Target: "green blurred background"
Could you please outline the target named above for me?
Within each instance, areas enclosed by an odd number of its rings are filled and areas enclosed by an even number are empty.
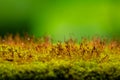
[[[54,40],[63,40],[71,37],[79,39],[81,39],[81,37],[91,37],[95,35],[103,37],[115,38],[119,38],[120,36],[120,32],[119,34],[120,28],[120,0],[0,0],[0,34],[1,36],[7,34],[5,33],[10,33],[14,34],[19,33],[22,35],[25,31],[26,32],[31,35],[33,35],[37,37],[46,35],[50,35]]]

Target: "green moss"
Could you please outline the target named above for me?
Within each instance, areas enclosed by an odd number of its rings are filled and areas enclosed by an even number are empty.
[[[36,80],[40,79],[44,80],[48,79],[55,80],[118,80],[120,77],[120,56],[119,52],[120,48],[120,44],[119,41],[109,41],[109,42],[96,38],[92,40],[83,39],[80,44],[75,41],[76,40],[70,39],[68,41],[62,42],[52,43],[48,37],[44,37],[43,39],[35,39],[31,37],[26,37],[23,39],[19,37],[17,37],[17,39],[12,38],[11,39],[9,35],[8,38],[4,39],[5,41],[0,40],[0,80],[14,80],[18,79],[23,80]]]

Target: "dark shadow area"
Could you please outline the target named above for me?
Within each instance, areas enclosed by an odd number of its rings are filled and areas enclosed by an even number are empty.
[[[4,37],[2,36],[9,34],[17,35],[15,34],[19,33],[20,36],[22,36],[26,33],[28,33],[29,35],[30,31],[30,27],[31,29],[30,24],[31,23],[27,20],[15,20],[17,21],[13,20],[9,21],[11,20],[6,21],[8,20],[4,21],[5,20],[1,21],[0,22],[0,36]]]

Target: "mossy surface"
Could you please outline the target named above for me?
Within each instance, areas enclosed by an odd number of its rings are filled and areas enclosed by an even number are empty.
[[[15,36],[10,35],[0,39],[0,80],[19,80],[17,79],[26,80],[39,80],[37,79],[46,80],[73,80],[119,80],[120,76],[120,42],[116,40],[111,40],[109,41],[105,39],[101,39],[97,37],[96,37],[91,40],[84,39],[79,43],[75,41],[77,40],[72,39],[62,42],[53,43],[49,37],[37,38],[26,36],[23,38],[19,37],[19,35]]]

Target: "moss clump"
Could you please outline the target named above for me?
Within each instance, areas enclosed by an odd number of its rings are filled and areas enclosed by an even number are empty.
[[[2,38],[0,38],[0,79],[4,79],[13,80],[19,79],[23,80],[30,79],[43,79],[62,80],[83,80],[107,80],[116,80],[120,78],[120,66],[119,68],[120,60],[120,42],[118,41],[112,40],[110,41],[98,38],[94,38],[91,40],[84,39],[79,43],[77,42],[73,39],[69,39],[68,41],[62,42],[53,43],[49,37],[37,38],[26,36],[23,38],[19,37],[18,35],[16,36],[9,35],[9,36]]]

